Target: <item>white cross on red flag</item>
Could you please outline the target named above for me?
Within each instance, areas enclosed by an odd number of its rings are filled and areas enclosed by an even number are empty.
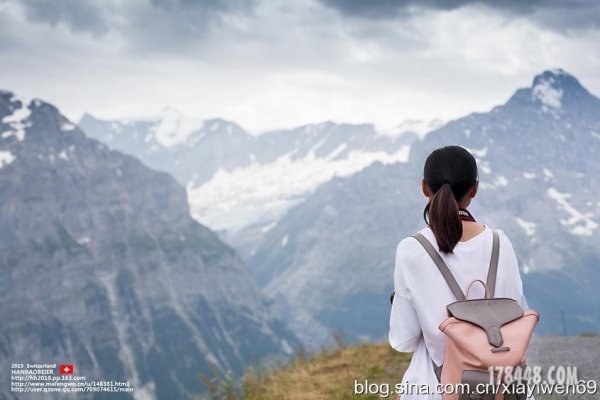
[[[64,365],[60,365],[59,370],[60,374],[73,374],[74,370],[74,368],[72,364],[62,364]]]

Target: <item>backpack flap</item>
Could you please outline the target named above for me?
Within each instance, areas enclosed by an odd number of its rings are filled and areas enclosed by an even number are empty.
[[[503,345],[504,342],[500,328],[504,325],[523,316],[524,312],[520,306],[515,300],[507,298],[494,298],[490,299],[479,299],[459,301],[452,303],[447,306],[448,316],[474,324],[485,330],[489,344],[497,348]]]

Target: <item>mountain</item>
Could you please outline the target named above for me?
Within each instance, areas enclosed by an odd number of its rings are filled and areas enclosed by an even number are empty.
[[[203,183],[210,179],[220,168],[230,170],[250,163],[251,159],[247,149],[252,136],[234,123],[218,119],[204,121],[194,121],[187,118],[174,108],[165,108],[156,120],[144,121],[106,121],[97,119],[85,113],[78,125],[91,137],[101,141],[112,148],[135,156],[153,168],[169,172],[184,185],[191,181]]]
[[[202,391],[199,373],[211,373],[211,366],[238,374],[249,364],[268,356],[285,357],[300,343],[269,310],[268,302],[255,285],[236,252],[190,216],[185,190],[168,174],[151,170],[132,157],[124,155],[88,137],[53,106],[40,100],[24,101],[4,90],[0,94],[0,298],[0,398],[14,399],[16,395],[9,392],[10,362],[73,363],[78,373],[90,380],[130,380],[135,393],[120,398],[151,399],[187,398]]]
[[[511,239],[518,256],[530,305],[542,313],[537,333],[575,333],[600,330],[600,295],[595,285],[600,278],[600,200],[600,100],[588,92],[573,76],[562,70],[551,70],[536,76],[531,86],[519,90],[504,104],[484,113],[475,113],[451,122],[412,144],[408,162],[386,165],[377,163],[350,177],[334,179],[319,187],[315,192],[293,208],[268,231],[248,263],[258,276],[259,283],[274,300],[280,312],[307,343],[320,344],[329,332],[342,330],[350,340],[383,338],[388,330],[389,305],[388,296],[392,288],[393,259],[397,242],[424,226],[422,211],[426,203],[419,187],[425,158],[434,149],[451,143],[469,148],[478,161],[480,177],[479,192],[471,207],[476,218],[482,222],[504,230]]]
[[[388,163],[407,160],[409,146],[427,126],[438,126],[439,120],[428,124],[415,121],[396,127],[385,135],[379,134],[371,124],[339,124],[330,122],[308,125],[289,130],[272,131],[253,136],[234,123],[222,120],[207,120],[203,122],[191,122],[172,109],[168,109],[154,121],[121,122],[100,120],[85,114],[79,124],[88,134],[115,149],[134,155],[153,168],[170,173],[186,186],[192,214],[197,220],[222,233],[230,242],[250,252],[256,239],[290,208],[321,184],[336,176],[349,176],[376,161]]]

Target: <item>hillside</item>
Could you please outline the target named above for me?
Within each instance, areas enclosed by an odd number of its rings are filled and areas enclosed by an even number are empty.
[[[386,343],[352,345],[350,346],[343,345],[335,350],[321,352],[310,356],[300,355],[290,364],[282,368],[262,375],[252,371],[246,376],[243,386],[245,400],[263,400],[270,399],[293,400],[302,400],[306,399],[325,400],[376,399],[381,397],[377,395],[354,395],[355,380],[362,383],[366,380],[379,385],[388,383],[391,390],[395,383],[399,382],[410,361],[411,353],[399,353],[394,350]],[[390,394],[389,398],[395,398]]]
[[[10,364],[16,362],[71,362],[87,379],[108,380],[129,380],[135,389],[135,399],[184,399],[203,390],[196,376],[213,366],[240,374],[248,364],[269,355],[278,356],[290,355],[298,344],[294,336],[269,312],[267,303],[235,251],[190,216],[185,189],[167,174],[151,170],[132,157],[121,154],[88,137],[53,106],[40,100],[28,102],[9,92],[0,92],[0,214],[0,399],[16,399],[16,394],[10,392]],[[47,394],[44,399],[65,398]],[[168,364],[171,374],[163,373]],[[88,400],[92,394],[79,396]]]
[[[282,368],[257,374],[256,370],[248,372],[243,385],[243,400],[296,400],[313,399],[320,400],[395,399],[392,389],[400,380],[410,361],[411,353],[397,353],[386,343],[372,343],[353,346],[343,345],[332,351],[322,351],[311,356],[299,355],[293,362]],[[595,335],[576,337],[564,337],[556,336],[534,337],[528,355],[528,365],[541,365],[544,376],[551,365],[577,366],[579,380],[594,380],[598,383],[600,371],[595,361],[600,358],[600,337]],[[354,395],[355,380],[363,383],[367,380],[382,389],[379,394],[361,395]],[[536,400],[562,400],[566,396],[550,395],[535,395]],[[585,400],[597,399],[597,394],[584,394],[567,397],[570,399]],[[235,400],[242,396],[216,394],[213,400]],[[385,397],[386,383],[389,387],[389,395]]]

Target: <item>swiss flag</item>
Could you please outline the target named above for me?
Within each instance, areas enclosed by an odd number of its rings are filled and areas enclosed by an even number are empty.
[[[73,374],[74,370],[74,368],[72,364],[62,364],[64,365],[60,365],[59,370],[60,374]]]

